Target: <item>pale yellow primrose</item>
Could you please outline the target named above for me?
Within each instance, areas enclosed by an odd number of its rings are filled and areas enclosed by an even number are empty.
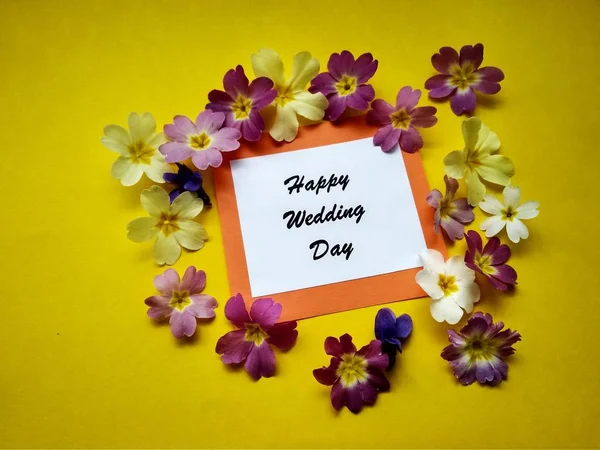
[[[130,222],[127,226],[129,240],[140,243],[156,238],[154,245],[154,258],[157,264],[161,265],[165,264],[172,265],[178,260],[181,254],[181,247],[195,251],[201,249],[208,237],[204,227],[193,220],[203,209],[203,201],[190,192],[185,192],[178,196],[171,205],[168,194],[162,187],[154,185],[149,189],[143,190],[140,196],[142,206],[148,213],[150,217],[141,217]]]
[[[471,117],[463,122],[462,131],[465,144],[464,150],[453,151],[446,156],[444,160],[446,174],[450,177],[460,179],[464,177],[468,188],[468,203],[474,207],[481,201],[486,193],[486,188],[481,179],[499,185],[505,186],[510,183],[510,179],[514,174],[514,167],[512,162],[508,157],[496,154],[500,147],[500,142],[496,134],[492,131],[476,117]]]
[[[158,151],[158,147],[166,141],[166,137],[162,132],[155,135],[156,124],[151,114],[146,112],[141,115],[131,112],[128,118],[129,132],[119,125],[109,125],[104,128],[104,135],[101,140],[104,146],[120,155],[118,159],[112,164],[111,173],[113,177],[120,180],[122,185],[129,186],[136,184],[144,172],[153,182],[164,183],[163,174],[175,172],[170,165],[166,163],[163,155]]]
[[[291,76],[286,83],[283,64],[280,57],[275,51],[268,49],[262,49],[257,53],[252,55],[252,65],[256,77],[266,77],[272,80],[277,91],[277,96],[271,105],[262,110],[268,124],[272,120],[272,125],[269,130],[270,135],[277,141],[285,140],[289,142],[295,139],[299,127],[298,115],[313,121],[322,120],[329,101],[322,93],[311,93],[306,90],[307,85],[318,74],[320,67],[319,62],[308,52],[302,52],[295,55]]]

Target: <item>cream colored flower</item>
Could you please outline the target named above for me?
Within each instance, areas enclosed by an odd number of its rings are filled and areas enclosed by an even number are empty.
[[[133,220],[127,226],[129,239],[137,243],[148,241],[156,237],[154,248],[154,260],[161,265],[165,264],[172,265],[179,259],[181,252],[181,247],[195,251],[201,249],[207,239],[207,234],[203,226],[192,220],[203,210],[203,201],[190,192],[185,192],[180,195],[170,204],[169,196],[163,188],[155,185],[149,189],[143,190],[140,196],[142,205],[151,217],[144,217]]]
[[[500,142],[496,134],[492,131],[476,117],[471,117],[463,122],[462,129],[465,145],[464,150],[453,151],[445,157],[444,161],[446,174],[450,177],[457,179],[464,178],[468,187],[468,203],[474,207],[482,200],[486,192],[486,188],[480,179],[503,186],[510,184],[510,179],[514,174],[514,167],[512,162],[508,157],[496,154],[500,147]]]
[[[308,84],[318,73],[320,66],[318,61],[308,52],[302,52],[295,55],[291,76],[286,83],[283,64],[280,57],[275,51],[268,49],[262,49],[257,53],[252,55],[252,65],[256,77],[264,76],[272,80],[278,93],[273,103],[263,110],[268,122],[273,121],[269,133],[277,141],[284,140],[288,142],[294,140],[297,134],[299,124],[297,116],[301,116],[313,121],[317,121],[322,119],[328,104],[327,98],[321,93],[312,94],[305,89]]]
[[[104,128],[104,137],[100,140],[104,146],[120,155],[118,159],[112,164],[111,173],[113,177],[120,180],[122,185],[129,186],[136,184],[144,172],[153,182],[164,183],[163,174],[174,172],[170,165],[166,163],[163,155],[158,151],[158,147],[167,141],[163,133],[154,134],[156,129],[156,124],[151,114],[146,112],[141,115],[131,112],[128,118],[129,132],[119,125],[109,125]]]

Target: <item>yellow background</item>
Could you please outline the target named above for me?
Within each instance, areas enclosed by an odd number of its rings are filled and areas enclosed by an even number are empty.
[[[600,3],[593,1],[327,1],[43,1],[0,1],[0,122],[3,128],[0,173],[3,203],[0,248],[2,283],[0,341],[0,447],[598,447],[600,337],[597,253],[600,64],[598,59]],[[329,390],[315,381],[310,371],[329,361],[322,348],[325,337],[350,332],[359,346],[372,338],[375,307],[301,321],[297,345],[289,354],[277,354],[278,376],[253,383],[245,372],[228,369],[213,351],[216,339],[230,329],[222,308],[230,295],[216,207],[201,215],[211,239],[198,253],[185,253],[174,267],[181,272],[191,263],[208,272],[207,291],[221,302],[214,323],[198,325],[197,338],[187,343],[174,340],[167,326],[155,326],[146,316],[144,298],[155,293],[151,278],[164,270],[153,264],[150,244],[138,245],[126,240],[126,223],[142,214],[138,194],[150,181],[126,189],[110,177],[110,166],[116,155],[101,146],[102,127],[111,123],[125,124],[129,111],[151,111],[159,124],[168,123],[175,114],[194,116],[204,107],[210,89],[220,88],[225,71],[240,62],[250,72],[250,55],[262,47],[275,48],[289,65],[295,52],[309,49],[324,67],[332,51],[372,52],[381,64],[372,81],[378,97],[391,101],[402,85],[420,87],[433,72],[429,57],[443,45],[459,46],[479,42],[485,43],[485,65],[500,66],[507,75],[499,95],[478,102],[477,114],[501,137],[503,153],[511,157],[517,169],[513,183],[522,188],[523,200],[540,200],[541,216],[528,222],[531,238],[513,247],[511,263],[519,273],[519,284],[513,296],[485,290],[477,309],[489,312],[524,336],[510,362],[509,381],[496,388],[460,386],[439,354],[446,343],[446,326],[432,321],[427,299],[391,304],[396,313],[409,313],[415,321],[415,331],[390,378],[393,391],[380,395],[376,405],[355,416],[345,410],[336,415],[328,400]],[[443,158],[450,150],[462,148],[461,120],[452,114],[448,103],[440,103],[438,125],[423,132],[426,147],[421,151],[431,187],[442,187]],[[449,250],[452,255],[465,251],[463,241]]]

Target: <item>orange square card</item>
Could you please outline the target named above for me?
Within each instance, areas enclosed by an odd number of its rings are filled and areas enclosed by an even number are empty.
[[[337,125],[326,123],[300,129],[299,136],[291,143],[278,144],[266,136],[255,144],[243,144],[238,151],[227,154],[224,163],[214,173],[230,286],[233,294],[240,292],[249,303],[255,298],[270,297],[283,304],[283,320],[297,319],[395,301],[420,297],[425,295],[415,281],[415,275],[420,268],[418,254],[429,247],[446,253],[443,237],[433,232],[434,211],[425,201],[429,190],[419,154],[407,154],[396,148],[386,154],[372,144],[375,128],[364,123],[364,117],[358,117]]]

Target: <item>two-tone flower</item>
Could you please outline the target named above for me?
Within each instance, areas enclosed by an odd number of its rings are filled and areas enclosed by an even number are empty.
[[[435,209],[434,222],[434,228],[437,235],[441,227],[452,241],[462,239],[464,232],[464,225],[471,223],[475,217],[471,207],[468,203],[466,198],[454,199],[458,186],[458,181],[445,175],[444,180],[446,187],[446,191],[444,195],[437,189],[433,189],[428,195],[426,200],[429,205]]]
[[[506,245],[500,243],[500,239],[496,237],[489,239],[484,248],[481,236],[476,231],[470,230],[465,235],[466,240],[468,247],[464,260],[467,267],[485,276],[492,286],[499,290],[504,291],[516,284],[517,277],[517,273],[510,265],[506,264],[511,254],[510,248]]]

